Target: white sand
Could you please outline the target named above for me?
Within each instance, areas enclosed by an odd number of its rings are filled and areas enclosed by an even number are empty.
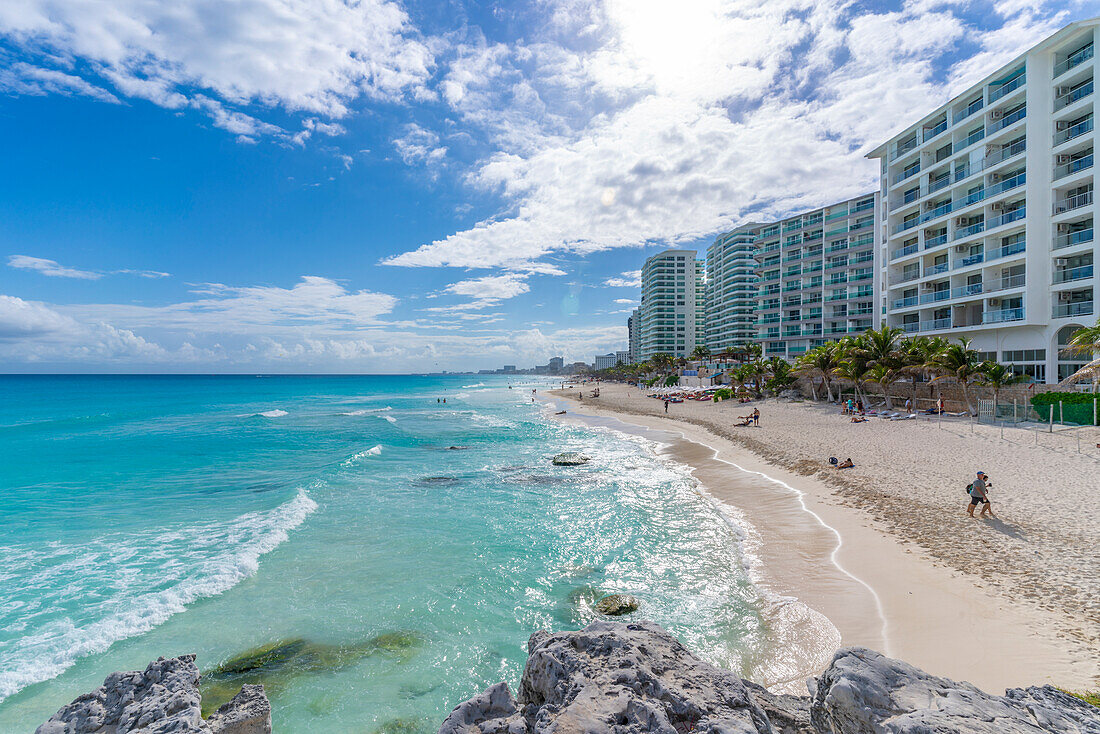
[[[937,674],[970,681],[989,690],[1049,682],[1066,688],[1095,688],[1100,681],[1100,509],[1100,461],[1093,437],[1081,438],[1092,453],[1077,454],[1075,438],[1035,434],[1019,429],[1000,430],[963,421],[938,423],[928,420],[851,424],[835,407],[805,403],[761,403],[761,428],[733,428],[733,419],[754,407],[733,402],[672,404],[666,419],[661,403],[628,386],[603,384],[600,398],[569,406],[570,411],[674,431],[703,448],[678,450],[673,457],[696,468],[696,476],[713,496],[737,508],[759,533],[766,585],[792,595],[829,617],[840,631],[843,644],[863,644],[907,660]],[[965,487],[979,468],[991,474],[990,496],[999,520],[973,520],[965,516]],[[767,475],[758,482],[725,483],[718,467],[724,461]],[[852,457],[857,468],[840,471],[828,467],[828,456]],[[577,389],[555,393],[575,403]]]

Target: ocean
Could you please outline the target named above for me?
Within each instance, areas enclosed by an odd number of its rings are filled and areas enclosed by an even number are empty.
[[[532,631],[575,629],[596,618],[591,606],[602,593],[625,592],[642,601],[638,616],[655,620],[708,661],[749,676],[764,665],[770,631],[763,594],[750,581],[739,530],[681,466],[662,455],[658,443],[605,428],[561,424],[531,397],[557,384],[523,377],[417,376],[1,376],[0,386],[0,732],[29,732],[75,696],[99,686],[110,671],[142,668],[155,657],[194,653],[205,680],[204,702],[216,703],[258,676],[268,688],[277,732],[434,732],[454,704],[501,680],[518,684]],[[549,459],[561,451],[580,451],[593,458],[585,467],[555,467]]]

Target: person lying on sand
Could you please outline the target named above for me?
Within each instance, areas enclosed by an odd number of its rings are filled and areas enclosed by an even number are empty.
[[[839,463],[836,467],[838,469],[851,468],[855,466],[851,458],[846,458],[844,462]]]
[[[734,425],[737,427],[748,427],[752,425],[753,421],[751,414],[750,416],[744,416],[740,417],[741,422]]]
[[[869,421],[866,417],[856,415],[852,415],[850,422],[853,423],[861,423]]]

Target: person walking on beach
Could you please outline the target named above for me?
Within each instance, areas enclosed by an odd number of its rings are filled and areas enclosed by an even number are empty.
[[[970,486],[968,492],[970,495],[971,499],[967,509],[967,514],[973,518],[975,508],[980,504],[984,505],[979,515],[979,519],[984,518],[988,512],[991,517],[996,517],[992,511],[990,502],[988,498],[987,490],[991,485],[987,475],[982,471],[978,471],[976,479]]]
[[[907,398],[905,404],[905,409],[907,414],[912,414],[912,400],[909,398]]]
[[[664,401],[664,411],[666,414],[668,413],[669,401],[670,400],[666,399]]]
[[[944,401],[941,395],[937,402],[937,414],[942,415],[944,412]]]
[[[754,427],[759,427],[760,412],[758,408],[754,408],[752,416],[753,418],[753,423]]]

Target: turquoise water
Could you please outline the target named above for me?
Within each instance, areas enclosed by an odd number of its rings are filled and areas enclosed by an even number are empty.
[[[561,425],[531,401],[531,384],[509,388],[505,378],[366,377],[0,377],[0,690],[0,732],[26,732],[114,670],[140,668],[157,656],[197,652],[200,669],[209,670],[252,648],[285,640],[316,653],[268,674],[276,728],[284,732],[432,732],[457,702],[502,679],[517,683],[526,657],[526,639],[536,629],[575,629],[593,618],[589,603],[601,593],[623,591],[640,597],[643,611],[710,661],[750,675],[765,653],[768,630],[761,600],[744,571],[736,531],[681,467],[660,457],[655,444],[604,429]],[[594,460],[581,468],[553,467],[552,454],[581,449]]]

